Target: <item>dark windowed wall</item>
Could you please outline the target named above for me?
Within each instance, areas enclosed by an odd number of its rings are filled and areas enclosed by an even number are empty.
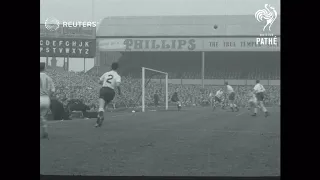
[[[242,79],[255,78],[274,79],[278,79],[280,67],[280,52],[206,52],[205,61],[205,78],[227,78]],[[164,71],[169,73],[170,78],[201,78],[201,52],[123,52],[121,57],[118,59],[121,66],[121,74],[125,76],[129,75],[140,78],[141,74],[141,67],[146,67]]]

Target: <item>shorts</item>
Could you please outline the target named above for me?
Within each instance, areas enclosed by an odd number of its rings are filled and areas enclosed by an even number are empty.
[[[261,92],[256,94],[257,100],[258,101],[263,101],[264,99],[264,94]]]
[[[235,99],[235,93],[233,92],[229,94],[229,99],[230,101],[234,101]]]
[[[100,89],[99,98],[103,99],[106,103],[107,104],[109,103],[114,99],[115,95],[115,91],[112,89],[108,87],[103,87]]]
[[[222,102],[221,98],[219,98],[216,96],[215,95],[214,101],[217,102],[221,103]]]
[[[40,96],[40,116],[45,116],[49,110],[50,108],[50,100],[49,96]]]

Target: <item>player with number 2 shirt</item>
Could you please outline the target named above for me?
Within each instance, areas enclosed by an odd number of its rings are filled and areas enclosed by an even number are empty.
[[[102,88],[100,89],[99,98],[99,105],[97,121],[95,127],[101,127],[102,123],[104,120],[104,111],[106,106],[114,99],[115,95],[115,88],[119,89],[118,90],[119,95],[121,95],[120,85],[121,81],[121,77],[120,76],[117,72],[118,67],[119,67],[118,63],[112,63],[111,67],[111,71],[104,73],[100,78],[100,82],[98,83],[102,84]]]

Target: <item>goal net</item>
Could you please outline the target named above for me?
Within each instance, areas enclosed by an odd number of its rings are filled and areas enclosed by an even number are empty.
[[[150,109],[155,109],[153,108],[169,110],[168,109],[168,73],[153,69],[144,67],[142,67],[142,81],[141,85],[142,87],[141,100],[141,104],[142,112],[145,112],[147,108]]]

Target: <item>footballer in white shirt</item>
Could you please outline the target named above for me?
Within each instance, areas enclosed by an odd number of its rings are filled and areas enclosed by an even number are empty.
[[[231,88],[233,87],[229,85],[228,82],[225,82],[226,87],[226,91],[228,95],[229,104],[232,111],[234,111],[235,108],[237,112],[238,110],[239,112],[239,109],[235,103],[234,100],[235,102],[235,93],[233,88]]]
[[[121,91],[120,87],[121,79],[120,75],[116,72],[119,67],[118,63],[114,62],[111,66],[111,71],[104,73],[100,78],[100,79],[99,83],[102,84],[102,88],[100,89],[99,96],[99,105],[97,121],[95,127],[101,127],[102,124],[104,120],[104,111],[107,105],[114,99],[115,95],[115,88],[119,89],[118,90],[119,95],[121,95]]]
[[[213,103],[212,101],[213,110],[216,108],[217,104],[221,104],[220,105],[223,109],[224,107],[222,99],[223,97],[223,93],[222,89],[219,89],[216,93],[213,99],[213,97],[212,98]],[[210,96],[214,96],[213,95],[213,93],[210,93]]]
[[[260,85],[260,80],[256,80],[256,84],[253,89],[253,91],[255,94],[257,99],[257,103],[265,114],[266,118],[269,114],[267,110],[264,105],[263,100],[264,102],[264,97],[265,89],[261,83]],[[256,114],[255,112],[254,117]]]
[[[54,84],[52,80],[48,75],[43,72],[45,69],[45,65],[44,63],[40,63],[40,124],[42,132],[41,135],[42,138],[48,138],[48,132],[47,127],[48,127],[46,118],[45,117],[50,108],[50,98],[53,94],[55,92],[55,88]]]

